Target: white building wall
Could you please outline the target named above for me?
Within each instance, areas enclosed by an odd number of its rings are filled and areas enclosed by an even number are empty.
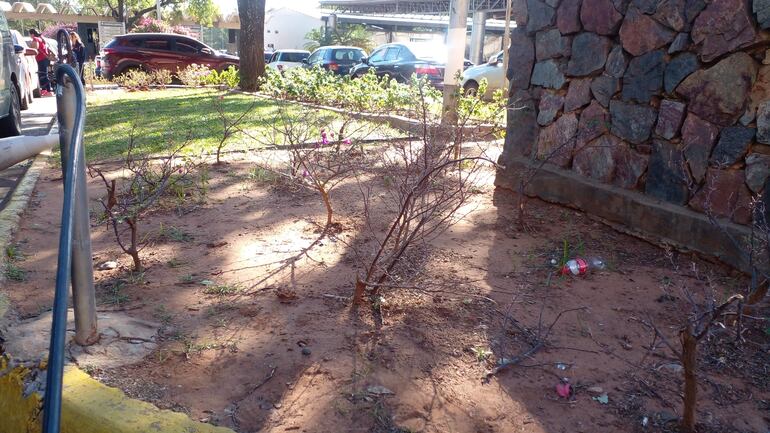
[[[293,9],[284,7],[282,8],[267,10],[265,18],[265,32],[264,39],[266,48],[275,50],[280,49],[303,49],[307,41],[305,38],[306,34],[313,29],[318,28],[323,26],[323,21],[318,17],[311,16]]]

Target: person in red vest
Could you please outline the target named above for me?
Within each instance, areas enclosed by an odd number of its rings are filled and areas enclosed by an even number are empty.
[[[49,49],[44,39],[38,30],[34,29],[29,29],[28,32],[33,41],[34,47],[38,52],[35,58],[38,64],[38,73],[42,96],[48,96],[52,95],[51,92],[50,82],[48,78],[48,70],[50,62],[49,55]]]

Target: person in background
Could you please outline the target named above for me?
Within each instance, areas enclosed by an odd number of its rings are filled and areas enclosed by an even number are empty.
[[[48,55],[48,48],[45,41],[39,31],[35,29],[29,29],[28,32],[34,43],[34,47],[37,51],[35,58],[38,64],[38,72],[41,91],[41,96],[48,96],[52,95],[51,92],[50,82],[48,78],[48,70],[50,62]]]
[[[73,52],[77,63],[77,70],[79,75],[81,79],[82,84],[85,85],[84,73],[84,64],[86,60],[86,48],[79,36],[76,32],[70,32],[69,34]]]

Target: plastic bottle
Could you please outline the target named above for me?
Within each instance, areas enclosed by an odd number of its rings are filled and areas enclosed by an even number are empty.
[[[567,261],[560,271],[562,275],[582,276],[597,270],[602,270],[606,268],[604,261],[599,258],[575,258]]]

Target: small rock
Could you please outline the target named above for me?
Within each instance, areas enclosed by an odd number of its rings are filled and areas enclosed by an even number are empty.
[[[678,134],[684,119],[686,105],[680,102],[666,99],[661,102],[659,110],[658,121],[655,129],[655,133],[666,139],[671,139]]]
[[[756,193],[761,192],[765,182],[770,174],[770,156],[756,153],[752,153],[746,159],[746,183],[751,190]]]
[[[564,74],[561,69],[560,65],[555,60],[546,60],[535,64],[531,77],[531,84],[548,88],[557,89],[561,89],[566,82]]]
[[[616,34],[623,17],[615,8],[611,0],[583,0],[580,16],[584,30],[604,35],[611,35]]]
[[[597,386],[593,386],[586,389],[586,390],[589,394],[596,395],[600,395],[604,393],[604,391],[602,387]]]
[[[755,129],[741,126],[733,126],[722,129],[717,145],[714,149],[710,160],[712,164],[723,166],[728,166],[734,164],[740,160],[742,160],[755,136]]]
[[[273,406],[275,409],[280,409],[282,406],[282,404],[281,403],[277,403],[273,404]]]
[[[671,54],[686,50],[689,44],[689,33],[679,33],[669,47],[668,53]]]
[[[723,59],[713,66],[707,69],[700,69],[690,75],[677,86],[676,92],[688,99],[688,110],[706,120],[721,126],[729,126],[733,124],[744,114],[748,95],[755,81],[757,73],[757,67],[752,57],[744,52],[737,52]]]
[[[692,40],[699,48],[700,57],[704,62],[709,62],[725,54],[729,53],[754,42],[756,35],[756,31],[745,1],[741,0],[711,0],[695,20],[692,29]]]
[[[527,33],[533,33],[553,25],[556,17],[556,10],[544,2],[537,0],[527,0],[527,6],[528,18],[526,27]]]
[[[665,68],[665,54],[663,50],[655,50],[634,58],[630,62],[623,78],[622,97],[625,101],[649,102],[652,96],[658,94],[662,86]]]
[[[676,33],[656,21],[648,15],[646,15],[634,6],[630,6],[626,14],[620,29],[620,38],[624,49],[634,56],[639,56],[648,52],[665,46],[675,38]]]
[[[765,144],[770,144],[770,100],[759,105],[757,114],[756,118],[758,131],[757,132],[757,142]]]
[[[557,10],[557,16],[556,20],[559,31],[563,34],[575,33],[581,30],[580,14],[581,0],[563,0]]]
[[[379,396],[386,395],[394,395],[395,393],[389,389],[383,386],[379,385],[372,385],[367,388],[367,392],[370,394]]]
[[[546,91],[542,96],[539,105],[539,112],[537,118],[537,122],[542,126],[546,126],[552,123],[558,113],[564,105],[564,97]]]
[[[569,56],[571,47],[570,38],[562,36],[558,29],[550,29],[552,30],[541,31],[536,34],[536,41],[535,45],[536,49],[536,57],[537,61],[547,60],[548,59]]]
[[[682,127],[682,139],[684,156],[690,169],[691,174],[696,183],[700,183],[703,179],[705,175],[709,157],[716,141],[719,131],[718,127],[702,119],[694,114],[690,113],[687,116]]]
[[[686,183],[687,175],[682,151],[672,144],[661,140],[654,140],[652,152],[649,161],[647,178],[645,186],[645,194],[660,200],[681,205],[687,203],[689,196],[689,190]]]
[[[592,33],[585,32],[578,35],[573,39],[570,58],[567,69],[568,74],[572,76],[585,76],[600,70],[604,67],[611,46],[611,42],[609,38]]]
[[[594,97],[603,107],[608,107],[612,98],[618,90],[620,85],[620,80],[604,74],[593,79],[591,86],[591,90]]]
[[[303,347],[301,353],[306,356],[307,356],[311,355],[312,352],[310,348],[308,347]]]
[[[591,91],[590,87],[592,81],[589,77],[584,79],[572,79],[569,84],[568,92],[564,101],[564,112],[570,112],[589,104],[591,101]]]
[[[99,263],[97,266],[97,270],[101,271],[112,270],[116,269],[118,267],[118,263],[115,261],[104,261],[106,262]]]
[[[691,74],[697,70],[700,66],[697,56],[692,53],[686,52],[673,57],[672,59],[666,66],[664,78],[664,88],[666,93],[672,94],[680,83]]]
[[[639,105],[613,100],[610,102],[611,124],[612,122],[611,132],[617,136],[632,143],[639,144],[647,140],[650,136],[653,127],[657,119],[657,114],[654,108],[647,105]]]
[[[683,372],[684,370],[683,366],[677,363],[671,363],[667,364],[664,364],[659,367],[660,370],[664,370],[669,371],[669,372],[678,374]]]
[[[621,45],[616,45],[611,51],[608,56],[605,67],[605,73],[610,76],[616,78],[622,78],[628,65],[628,60]]]

